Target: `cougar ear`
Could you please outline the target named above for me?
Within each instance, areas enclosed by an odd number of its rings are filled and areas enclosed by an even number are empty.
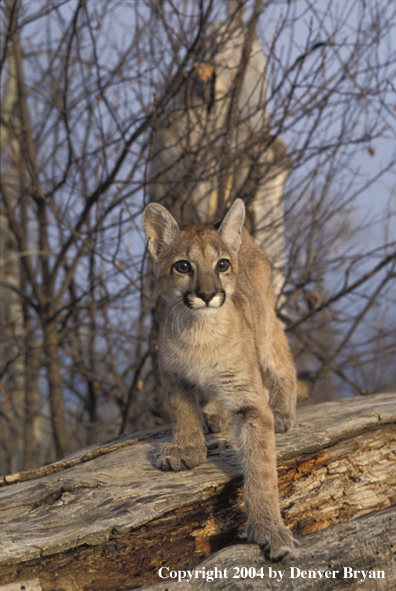
[[[242,229],[245,218],[245,207],[243,201],[240,199],[236,199],[228,211],[222,222],[218,231],[224,241],[231,250],[238,252],[242,242]]]
[[[145,208],[142,219],[142,225],[146,235],[147,245],[150,252],[154,260],[157,261],[165,247],[170,244],[179,232],[178,224],[170,213],[161,205],[157,203],[151,203]]]

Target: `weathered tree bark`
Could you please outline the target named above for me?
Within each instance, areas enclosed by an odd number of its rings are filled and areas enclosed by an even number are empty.
[[[214,552],[222,551],[203,562],[205,569],[243,567],[263,568],[264,579],[226,579],[227,588],[279,588],[268,579],[269,567],[287,572],[289,580],[285,589],[354,589],[362,578],[343,578],[343,567],[373,572],[384,571],[384,578],[370,578],[369,589],[391,589],[396,586],[395,552],[396,458],[396,398],[393,393],[324,403],[299,409],[296,427],[290,433],[277,437],[279,485],[283,517],[286,523],[302,541],[301,559],[274,564],[266,562],[259,548],[245,544],[246,513],[244,509],[241,471],[228,433],[207,436],[208,460],[198,468],[183,473],[160,472],[153,467],[153,457],[161,442],[170,437],[170,429],[165,427],[123,436],[101,445],[93,446],[62,461],[33,471],[2,477],[0,483],[0,585],[20,581],[36,582],[44,590],[107,590],[140,588],[151,584],[160,585],[159,568],[165,567],[175,571],[193,569]],[[290,578],[290,566],[306,571],[340,570],[340,578]],[[221,589],[225,582],[217,579],[209,584]],[[195,588],[204,588],[203,582],[196,579]],[[175,589],[185,588],[181,582]],[[173,584],[169,578],[166,587]]]
[[[396,571],[395,549],[392,556],[392,545],[396,538],[396,507],[382,511],[302,537],[301,542],[301,560],[285,560],[276,564],[266,561],[259,547],[255,545],[239,545],[226,548],[209,557],[196,567],[190,583],[186,583],[187,574],[180,574],[178,578],[185,577],[179,582],[173,582],[167,569],[160,572],[166,580],[162,583],[146,587],[147,591],[160,591],[209,590],[238,589],[258,590],[307,591],[311,590],[332,591],[344,589],[351,591],[365,588],[370,591],[381,590],[395,591]],[[128,591],[131,587],[122,589]]]

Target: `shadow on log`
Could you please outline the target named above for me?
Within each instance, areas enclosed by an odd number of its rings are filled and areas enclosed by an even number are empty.
[[[265,560],[258,547],[246,544],[246,516],[243,502],[242,477],[229,433],[207,436],[208,458],[203,465],[187,473],[160,472],[153,467],[153,457],[161,442],[171,437],[167,427],[137,432],[79,452],[62,461],[36,470],[0,478],[0,591],[33,590],[99,591],[122,590],[151,586],[158,590],[187,588],[188,584],[170,578],[170,571],[227,569],[229,577],[209,581],[198,575],[188,588],[232,589],[347,589],[390,590],[396,588],[395,544],[396,538],[396,401],[395,394],[379,394],[299,408],[296,427],[289,433],[277,436],[279,485],[283,518],[296,535],[301,537],[302,550],[300,559],[273,564]],[[269,568],[285,571],[282,584],[269,576]],[[247,578],[232,579],[236,567],[246,568]],[[263,576],[249,577],[249,568],[261,571]],[[343,567],[362,572],[355,577]],[[322,573],[339,570],[334,578]],[[169,578],[161,581],[158,570],[163,567],[161,573]]]

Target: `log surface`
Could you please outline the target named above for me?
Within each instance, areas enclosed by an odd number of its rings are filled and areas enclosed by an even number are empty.
[[[128,584],[138,587],[158,582],[158,569],[163,565],[181,568],[197,564],[214,552],[230,544],[244,541],[246,519],[243,501],[241,472],[229,433],[207,437],[208,459],[204,464],[189,472],[159,472],[153,465],[153,458],[161,442],[170,439],[170,428],[160,428],[120,437],[105,444],[93,446],[62,461],[35,471],[3,477],[0,485],[0,584],[39,578],[43,589],[105,590]],[[393,393],[330,402],[298,409],[297,425],[290,433],[277,436],[278,467],[282,514],[286,522],[296,534],[305,534],[360,517],[396,504],[396,399]]]
[[[180,582],[171,581],[170,571],[164,570],[161,574],[167,578],[164,582],[146,587],[146,591],[204,591],[208,589],[212,591],[245,589],[271,591],[282,589],[282,591],[334,591],[343,590],[394,591],[396,587],[396,507],[392,508],[343,524],[304,536],[300,539],[301,549],[301,557],[295,560],[288,559],[276,564],[266,561],[260,549],[255,545],[240,545],[226,548],[212,555],[192,570],[191,582],[186,584],[185,579],[189,577],[188,573],[179,575]],[[283,572],[282,577],[273,575],[279,571]]]

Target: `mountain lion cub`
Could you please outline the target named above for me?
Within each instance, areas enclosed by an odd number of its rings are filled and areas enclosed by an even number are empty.
[[[245,210],[242,200],[236,199],[217,230],[215,226],[191,225],[180,229],[171,214],[160,204],[152,203],[145,208],[142,224],[146,234],[148,248],[153,258],[160,306],[159,338],[158,343],[160,371],[167,393],[173,432],[173,442],[163,444],[156,465],[163,470],[189,470],[204,461],[207,454],[203,429],[205,422],[197,400],[205,394],[210,401],[204,411],[209,427],[214,431],[221,429],[227,413],[235,433],[244,471],[244,491],[248,517],[248,540],[260,544],[271,559],[276,560],[289,554],[295,556],[297,543],[282,522],[279,507],[276,464],[275,432],[285,432],[291,427],[295,418],[296,392],[296,371],[286,338],[275,316],[270,267],[266,256],[243,227]]]

